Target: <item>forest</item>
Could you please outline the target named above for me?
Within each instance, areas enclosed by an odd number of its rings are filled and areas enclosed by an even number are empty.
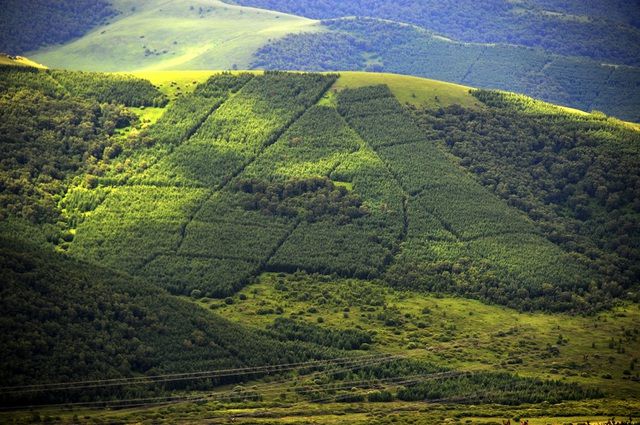
[[[26,68],[2,67],[0,71],[2,77],[0,85],[0,124],[3,143],[1,185],[2,192],[0,204],[3,215],[10,214],[35,222],[45,222],[54,223],[61,218],[58,203],[65,194],[73,178],[83,173],[90,173],[102,162],[108,161],[119,155],[122,150],[122,143],[114,136],[118,130],[138,123],[138,117],[124,107],[166,102],[165,98],[147,80],[92,74],[81,74],[64,71],[40,71]],[[59,81],[64,82],[68,87],[63,87]]]
[[[352,2],[332,0],[323,1],[309,0],[233,0],[237,4],[281,11],[317,19],[338,18],[352,16],[380,18],[415,25],[458,41],[486,43],[500,43],[542,48],[550,52],[568,56],[579,56],[614,63],[636,66],[640,65],[640,44],[639,15],[637,9],[631,10],[628,3],[620,0],[608,3],[606,10],[596,7],[601,12],[586,19],[573,19],[561,15],[565,13],[576,13],[575,2],[546,1],[544,5],[534,1],[513,3],[501,0],[485,1],[480,8],[474,0],[454,1],[428,0],[387,0],[383,1],[367,0]],[[594,9],[581,3],[580,14]],[[557,14],[547,13],[546,6]]]
[[[586,256],[591,267],[608,278],[604,291],[613,296],[629,290],[640,277],[638,247],[640,243],[638,216],[640,209],[638,146],[640,139],[637,131],[614,125],[602,117],[577,117],[559,113],[550,121],[549,113],[522,97],[499,92],[475,91],[473,95],[492,108],[482,112],[453,107],[439,111],[413,110],[420,126],[430,139],[438,143],[460,159],[460,164],[475,174],[477,180],[511,205],[525,212],[539,227],[547,238],[570,252]]]
[[[349,18],[323,21],[323,25],[332,31],[319,34],[293,34],[265,45],[256,52],[252,66],[256,68],[319,71],[335,69],[398,73],[460,83],[474,87],[515,91],[547,101],[587,111],[596,110],[628,120],[639,121],[640,98],[635,88],[640,80],[640,70],[636,67],[615,67],[587,58],[562,56],[523,46],[470,44],[444,39],[429,31],[392,22],[367,18]]]
[[[0,4],[3,12],[0,16],[0,51],[12,54],[21,54],[47,45],[63,43],[79,37],[98,25],[103,24],[118,13],[112,6],[111,2],[102,0],[58,0],[54,2],[43,0],[33,0],[26,2],[19,0],[3,0]]]

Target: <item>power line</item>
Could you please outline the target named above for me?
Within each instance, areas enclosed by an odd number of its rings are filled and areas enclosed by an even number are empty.
[[[312,384],[294,388],[297,393],[303,395],[308,395],[325,391],[335,391],[359,388],[361,392],[383,385],[404,385],[441,379],[452,378],[466,375],[470,373],[451,371],[449,372],[436,372],[428,374],[419,374],[401,377],[379,378],[319,384]],[[190,402],[194,403],[220,400],[238,393],[231,390],[203,395],[178,396],[171,400],[131,404],[98,406],[102,408],[115,408],[120,409],[153,407],[157,406]],[[289,381],[280,382],[270,383],[261,388],[256,388],[255,391],[261,395],[267,394],[271,395],[283,390],[275,385]],[[305,401],[309,403],[318,403],[342,396],[354,395],[353,391],[349,394],[333,394]],[[468,399],[464,397],[460,398],[440,399],[433,402],[453,402]],[[258,417],[268,414],[268,410],[261,414],[240,414],[241,417]],[[172,423],[181,419],[172,417]],[[64,404],[60,406],[70,406]]]
[[[328,361],[330,362],[323,362],[322,366],[341,367],[336,370],[319,371],[309,375],[310,377],[314,375],[321,374],[339,373],[354,370],[373,365],[384,363],[405,357],[401,355],[393,356],[365,356],[352,358],[347,362],[342,359],[338,362]],[[112,400],[85,402],[60,403],[44,405],[36,405],[0,407],[0,410],[26,409],[30,408],[84,406],[100,405],[100,407],[111,406],[120,403],[132,401],[139,401],[166,400],[161,403],[163,404],[174,399],[178,400],[183,399],[187,399],[195,396],[164,396],[164,397],[129,399]],[[289,378],[270,383],[266,387],[272,386],[274,384],[290,382]],[[50,391],[38,389],[37,391],[45,392]],[[55,388],[54,391],[60,390],[65,388]],[[319,366],[314,362],[313,367]],[[296,368],[299,369],[305,369],[310,367]],[[71,387],[71,389],[76,389],[80,387]],[[201,379],[199,377],[190,379]],[[157,383],[162,381],[153,381]]]
[[[65,382],[8,387],[0,387],[0,395],[8,393],[13,394],[81,389],[99,388],[117,386],[147,384],[190,380],[236,376],[243,376],[255,374],[282,372],[298,369],[307,369],[331,364],[350,363],[372,358],[381,358],[381,356],[372,356],[350,357],[283,364],[259,366],[243,368],[202,371],[198,372],[165,374],[127,378],[119,378],[99,380]]]
[[[361,390],[367,390],[374,386],[389,385],[403,385],[445,378],[454,377],[466,374],[466,372],[441,372],[430,374],[419,374],[405,377],[385,378],[349,381],[336,383],[327,383],[319,385],[309,385],[296,388],[296,392],[303,395],[309,395],[325,391],[334,391],[354,389],[356,387],[362,387]],[[195,403],[199,402],[216,401],[235,394],[231,390],[219,393],[214,393],[203,396],[195,396],[173,401],[167,401],[148,403],[141,403],[118,406],[104,406],[115,408],[153,407],[161,405],[176,404],[184,402],[190,402]],[[309,400],[305,400],[309,403],[317,403],[341,396],[339,395],[329,395]],[[277,388],[273,388],[260,391],[261,394],[273,394],[281,389]],[[351,394],[342,394],[342,396],[347,396]],[[256,415],[246,415],[251,417]]]

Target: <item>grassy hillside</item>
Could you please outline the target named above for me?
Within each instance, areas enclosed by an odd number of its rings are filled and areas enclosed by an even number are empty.
[[[243,4],[266,7],[259,9],[211,0],[161,2],[154,0],[139,2],[119,0],[112,3],[119,14],[106,23],[61,46],[50,46],[30,54],[36,60],[52,67],[98,71],[137,71],[223,69],[250,69],[325,71],[382,71],[437,79],[476,87],[514,91],[585,111],[599,110],[626,120],[638,121],[640,71],[633,59],[640,32],[626,6],[618,3],[611,10],[614,21],[605,21],[602,9],[595,4],[582,5],[584,16],[574,17],[576,5],[559,2],[540,4],[528,1],[517,7],[502,0],[495,0],[481,11],[467,3],[419,4],[405,1],[391,7],[391,3],[325,3],[315,5],[299,2],[248,1]],[[488,38],[478,38],[466,33],[471,24],[481,27]],[[291,11],[306,16],[339,18],[322,21],[276,12],[270,9]],[[341,18],[354,15],[386,19]],[[489,19],[484,16],[490,9],[496,15]],[[485,26],[498,19],[504,24]]]
[[[354,72],[341,72],[338,80],[331,89],[341,91],[348,88],[352,89],[376,85],[386,85],[401,103],[407,103],[432,109],[454,105],[460,105],[465,107],[474,108],[483,106],[470,93],[471,88],[455,84],[415,77],[394,74]]]
[[[0,420],[78,422],[225,421],[238,414],[243,422],[289,423],[330,420],[336,423],[412,423],[422,414],[435,424],[452,417],[482,424],[504,418],[561,416],[588,418],[638,414],[637,395],[637,270],[624,261],[633,259],[638,196],[634,188],[637,154],[635,129],[601,115],[580,114],[513,94],[471,91],[467,87],[388,74],[231,73],[158,71],[130,76],[4,67],[0,93],[7,150],[2,150],[1,257],[5,287],[2,323],[3,372],[2,404],[34,402],[75,403],[1,416]],[[508,168],[510,147],[517,145],[528,165],[537,154],[544,169]],[[80,384],[69,381],[126,377],[125,385]],[[591,227],[609,229],[584,240]],[[558,206],[551,211],[541,210],[542,201]],[[202,375],[168,375],[182,372],[207,372]],[[39,383],[38,388],[6,388]],[[63,382],[64,392],[49,384]],[[547,221],[564,223],[560,230]]]
[[[23,66],[39,68],[46,68],[44,65],[36,63],[28,58],[20,56],[15,56],[3,54],[0,54],[0,66]]]
[[[248,68],[253,52],[267,42],[291,33],[320,31],[315,21],[275,12],[230,5],[214,0],[199,0],[195,1],[180,0],[167,3],[158,1],[136,2],[118,2],[118,7],[125,13],[108,25],[98,27],[85,36],[62,47],[49,48],[30,54],[35,60],[43,62],[52,67],[88,70],[111,71],[190,69],[217,69]]]
[[[283,317],[291,317],[298,322],[313,326],[322,318],[324,327],[343,331],[356,329],[374,335],[370,348],[395,354],[403,353],[450,367],[478,370],[509,371],[525,375],[593,384],[622,396],[632,397],[638,394],[638,387],[626,379],[628,370],[640,347],[637,335],[638,305],[627,305],[593,317],[527,313],[459,298],[445,297],[394,290],[375,282],[336,279],[302,274],[286,276],[266,274],[257,282],[245,288],[234,298],[235,302],[229,305],[211,300],[197,302],[236,322],[259,328],[278,330]],[[283,313],[274,313],[279,308]]]

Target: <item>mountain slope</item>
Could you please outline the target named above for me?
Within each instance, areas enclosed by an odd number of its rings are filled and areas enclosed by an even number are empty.
[[[67,391],[1,388],[2,402],[87,402],[79,408],[131,407],[143,403],[142,410],[69,411],[67,406],[1,416],[2,420],[35,421],[42,412],[72,423],[81,411],[84,420],[133,422],[224,419],[241,411],[245,423],[261,412],[277,422],[278,409],[288,407],[288,416],[345,412],[336,423],[365,423],[399,409],[424,419],[424,399],[439,407],[426,413],[435,424],[444,416],[514,417],[516,411],[534,415],[599,414],[632,415],[637,411],[637,280],[624,260],[636,258],[633,229],[638,220],[635,178],[624,173],[637,168],[637,126],[540,102],[518,95],[474,90],[452,84],[387,74],[348,73],[344,75],[272,72],[150,72],[151,81],[129,76],[3,67],[0,90],[3,118],[2,182],[0,248],[4,280],[2,286],[3,383],[20,384],[208,371],[207,379],[179,375],[181,380],[110,387],[70,385]],[[511,145],[523,152],[519,169],[507,168]],[[596,234],[586,244],[583,235],[599,222],[610,231]],[[319,365],[303,367],[285,365],[305,359],[324,359]],[[544,220],[553,215],[567,225],[560,232]],[[281,365],[263,377],[253,366]],[[546,211],[537,203],[548,201],[555,206]],[[239,366],[250,369],[211,372]]]
[[[350,18],[322,21],[330,31],[324,33],[291,35],[269,43],[256,52],[253,67],[268,69],[297,69],[311,71],[324,71],[333,69],[382,71],[433,78],[483,88],[495,88],[522,93],[554,103],[561,104],[588,111],[600,110],[627,120],[640,121],[640,92],[637,88],[640,81],[640,69],[636,67],[606,65],[586,58],[560,56],[537,49],[508,45],[465,43],[449,40],[419,28],[383,20]]]
[[[430,0],[368,0],[349,2],[337,0],[318,1],[312,0],[233,0],[238,4],[286,12],[317,19],[337,18],[351,16],[382,18],[404,23],[414,24],[454,39],[467,42],[512,44],[539,48],[562,55],[588,57],[596,60],[619,64],[640,65],[640,36],[638,8],[624,1],[608,2],[605,10],[595,2],[581,3],[576,11],[576,2],[549,0],[542,2],[534,0],[513,2],[502,0],[484,1],[480,8],[474,0],[454,1]]]
[[[54,47],[29,54],[36,60],[57,68],[108,71],[124,71],[148,69],[220,69],[247,68],[254,51],[265,43],[290,33],[318,31],[316,21],[275,12],[229,5],[216,0],[201,0],[195,1],[180,0],[167,3],[158,1],[136,2],[118,2],[119,9],[125,12],[120,18],[105,26],[98,27],[85,36],[62,47]]]
[[[322,350],[272,339],[225,320],[202,309],[194,309],[190,303],[170,296],[152,285],[95,265],[76,261],[49,248],[37,246],[8,235],[4,225],[0,239],[0,266],[3,276],[2,297],[2,350],[3,362],[0,373],[3,386],[53,383],[63,381],[100,380],[149,375],[233,368],[300,361],[321,357]],[[19,401],[72,401],[78,399],[79,391],[47,392],[17,392],[13,394],[2,393],[0,402],[5,405]],[[96,389],[93,394],[128,396],[154,394],[160,388],[148,387]],[[173,388],[183,387],[179,381],[164,385]],[[197,381],[189,385],[199,386]],[[14,229],[20,225],[13,223]]]
[[[583,248],[562,250],[548,228],[541,228],[475,182],[414,124],[390,91],[367,89],[367,85],[390,80],[396,89],[413,81],[381,75],[349,74],[337,81],[317,106],[312,106],[336,77],[328,76],[315,80],[309,76],[276,73],[253,77],[246,75],[211,78],[208,89],[183,97],[149,130],[155,154],[116,158],[125,174],[97,177],[98,184],[115,185],[78,226],[69,253],[152,279],[175,293],[188,294],[195,290],[216,298],[231,295],[263,271],[292,272],[296,270],[365,278],[385,276],[397,285],[409,285],[415,274],[406,270],[422,270],[427,283],[418,278],[415,285],[456,292],[525,309],[590,310],[619,296],[618,286],[590,286],[590,282],[605,279],[602,271],[592,269]],[[446,106],[438,90],[460,93],[452,102],[480,108],[484,107],[461,87],[440,88],[437,83],[424,83],[428,89],[403,95],[419,104],[427,98],[432,108]],[[202,116],[183,116],[178,107],[205,102],[204,93],[215,93]],[[154,128],[164,128],[165,121],[193,130],[162,142],[164,129],[154,136]],[[594,128],[618,126],[596,116],[567,114],[567,122],[585,120]],[[628,289],[631,283],[622,278],[624,267],[606,276]],[[635,194],[621,198],[622,205],[631,206]],[[237,80],[238,88],[229,90],[225,79]],[[552,293],[568,294],[569,299],[553,300]],[[486,292],[486,285],[497,285],[497,292]],[[289,96],[298,92],[295,104]],[[549,283],[554,290],[541,290]],[[141,160],[156,157],[150,164]],[[328,197],[335,205],[325,205]]]
[[[61,1],[32,0],[28,1],[12,0],[2,0],[0,6],[3,12],[0,16],[0,51],[15,54],[21,54],[48,45],[65,43],[86,33],[96,26],[104,23],[109,19],[117,15],[117,11],[112,7],[111,2],[100,0],[83,0]]]

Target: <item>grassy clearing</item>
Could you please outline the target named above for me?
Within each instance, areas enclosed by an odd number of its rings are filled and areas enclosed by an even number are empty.
[[[156,107],[147,107],[133,108],[133,107],[128,109],[133,112],[137,115],[141,122],[143,127],[148,127],[156,123],[163,114],[164,114],[165,110],[164,108]]]
[[[252,59],[253,52],[270,40],[278,39],[286,34],[322,30],[316,21],[285,14],[226,4],[216,0],[179,0],[168,3],[157,0],[131,6],[122,1],[119,9],[128,11],[124,16],[108,25],[99,27],[81,38],[66,45],[46,48],[31,55],[37,60],[53,67],[72,69],[112,71],[198,69],[238,69],[247,68]]]
[[[217,70],[183,70],[177,71],[155,70],[150,70],[146,71],[138,71],[127,73],[138,77],[146,79],[158,87],[161,92],[173,98],[179,93],[186,94],[191,93],[197,85],[204,82],[213,75],[220,74],[229,71]],[[243,73],[250,73],[256,75],[262,75],[263,71],[230,71],[233,75],[237,75]]]
[[[555,406],[467,406],[452,404],[434,404],[403,402],[369,404],[357,403],[352,404],[336,403],[314,404],[262,403],[251,405],[225,405],[218,403],[185,403],[149,408],[140,408],[110,411],[77,410],[72,412],[51,410],[39,410],[40,417],[60,418],[59,423],[74,423],[73,415],[83,419],[83,423],[105,423],[119,421],[130,423],[214,423],[307,425],[312,424],[345,425],[394,424],[398,425],[419,424],[448,424],[496,425],[509,418],[513,424],[516,417],[528,420],[531,425],[559,425],[591,422],[595,425],[605,424],[613,415],[620,419],[627,413],[638,413],[638,402],[621,403],[607,400],[606,405],[601,402],[570,402]],[[17,414],[0,414],[0,419],[14,420],[18,423],[30,423],[34,417],[32,413]],[[602,412],[599,414],[589,414],[588,410]]]
[[[455,84],[416,77],[385,73],[347,72],[341,72],[340,77],[333,87],[336,91],[340,91],[346,88],[352,89],[374,85],[386,84],[401,103],[408,103],[419,106],[426,106],[432,108],[444,107],[456,104],[472,108],[481,108],[482,104],[469,93],[470,87]]]
[[[231,305],[209,300],[201,300],[196,303],[213,309],[225,318],[250,326],[265,328],[278,317],[293,317],[317,326],[320,317],[324,326],[336,329],[360,329],[374,334],[373,350],[392,353],[402,353],[448,367],[467,370],[507,371],[527,376],[593,385],[622,399],[639,397],[640,383],[629,380],[639,372],[630,369],[631,363],[640,351],[639,329],[640,305],[629,304],[593,317],[585,317],[537,313],[524,313],[504,307],[484,304],[478,301],[449,297],[440,297],[409,291],[399,291],[367,281],[318,277],[264,274],[257,283],[244,288],[234,299]]]

